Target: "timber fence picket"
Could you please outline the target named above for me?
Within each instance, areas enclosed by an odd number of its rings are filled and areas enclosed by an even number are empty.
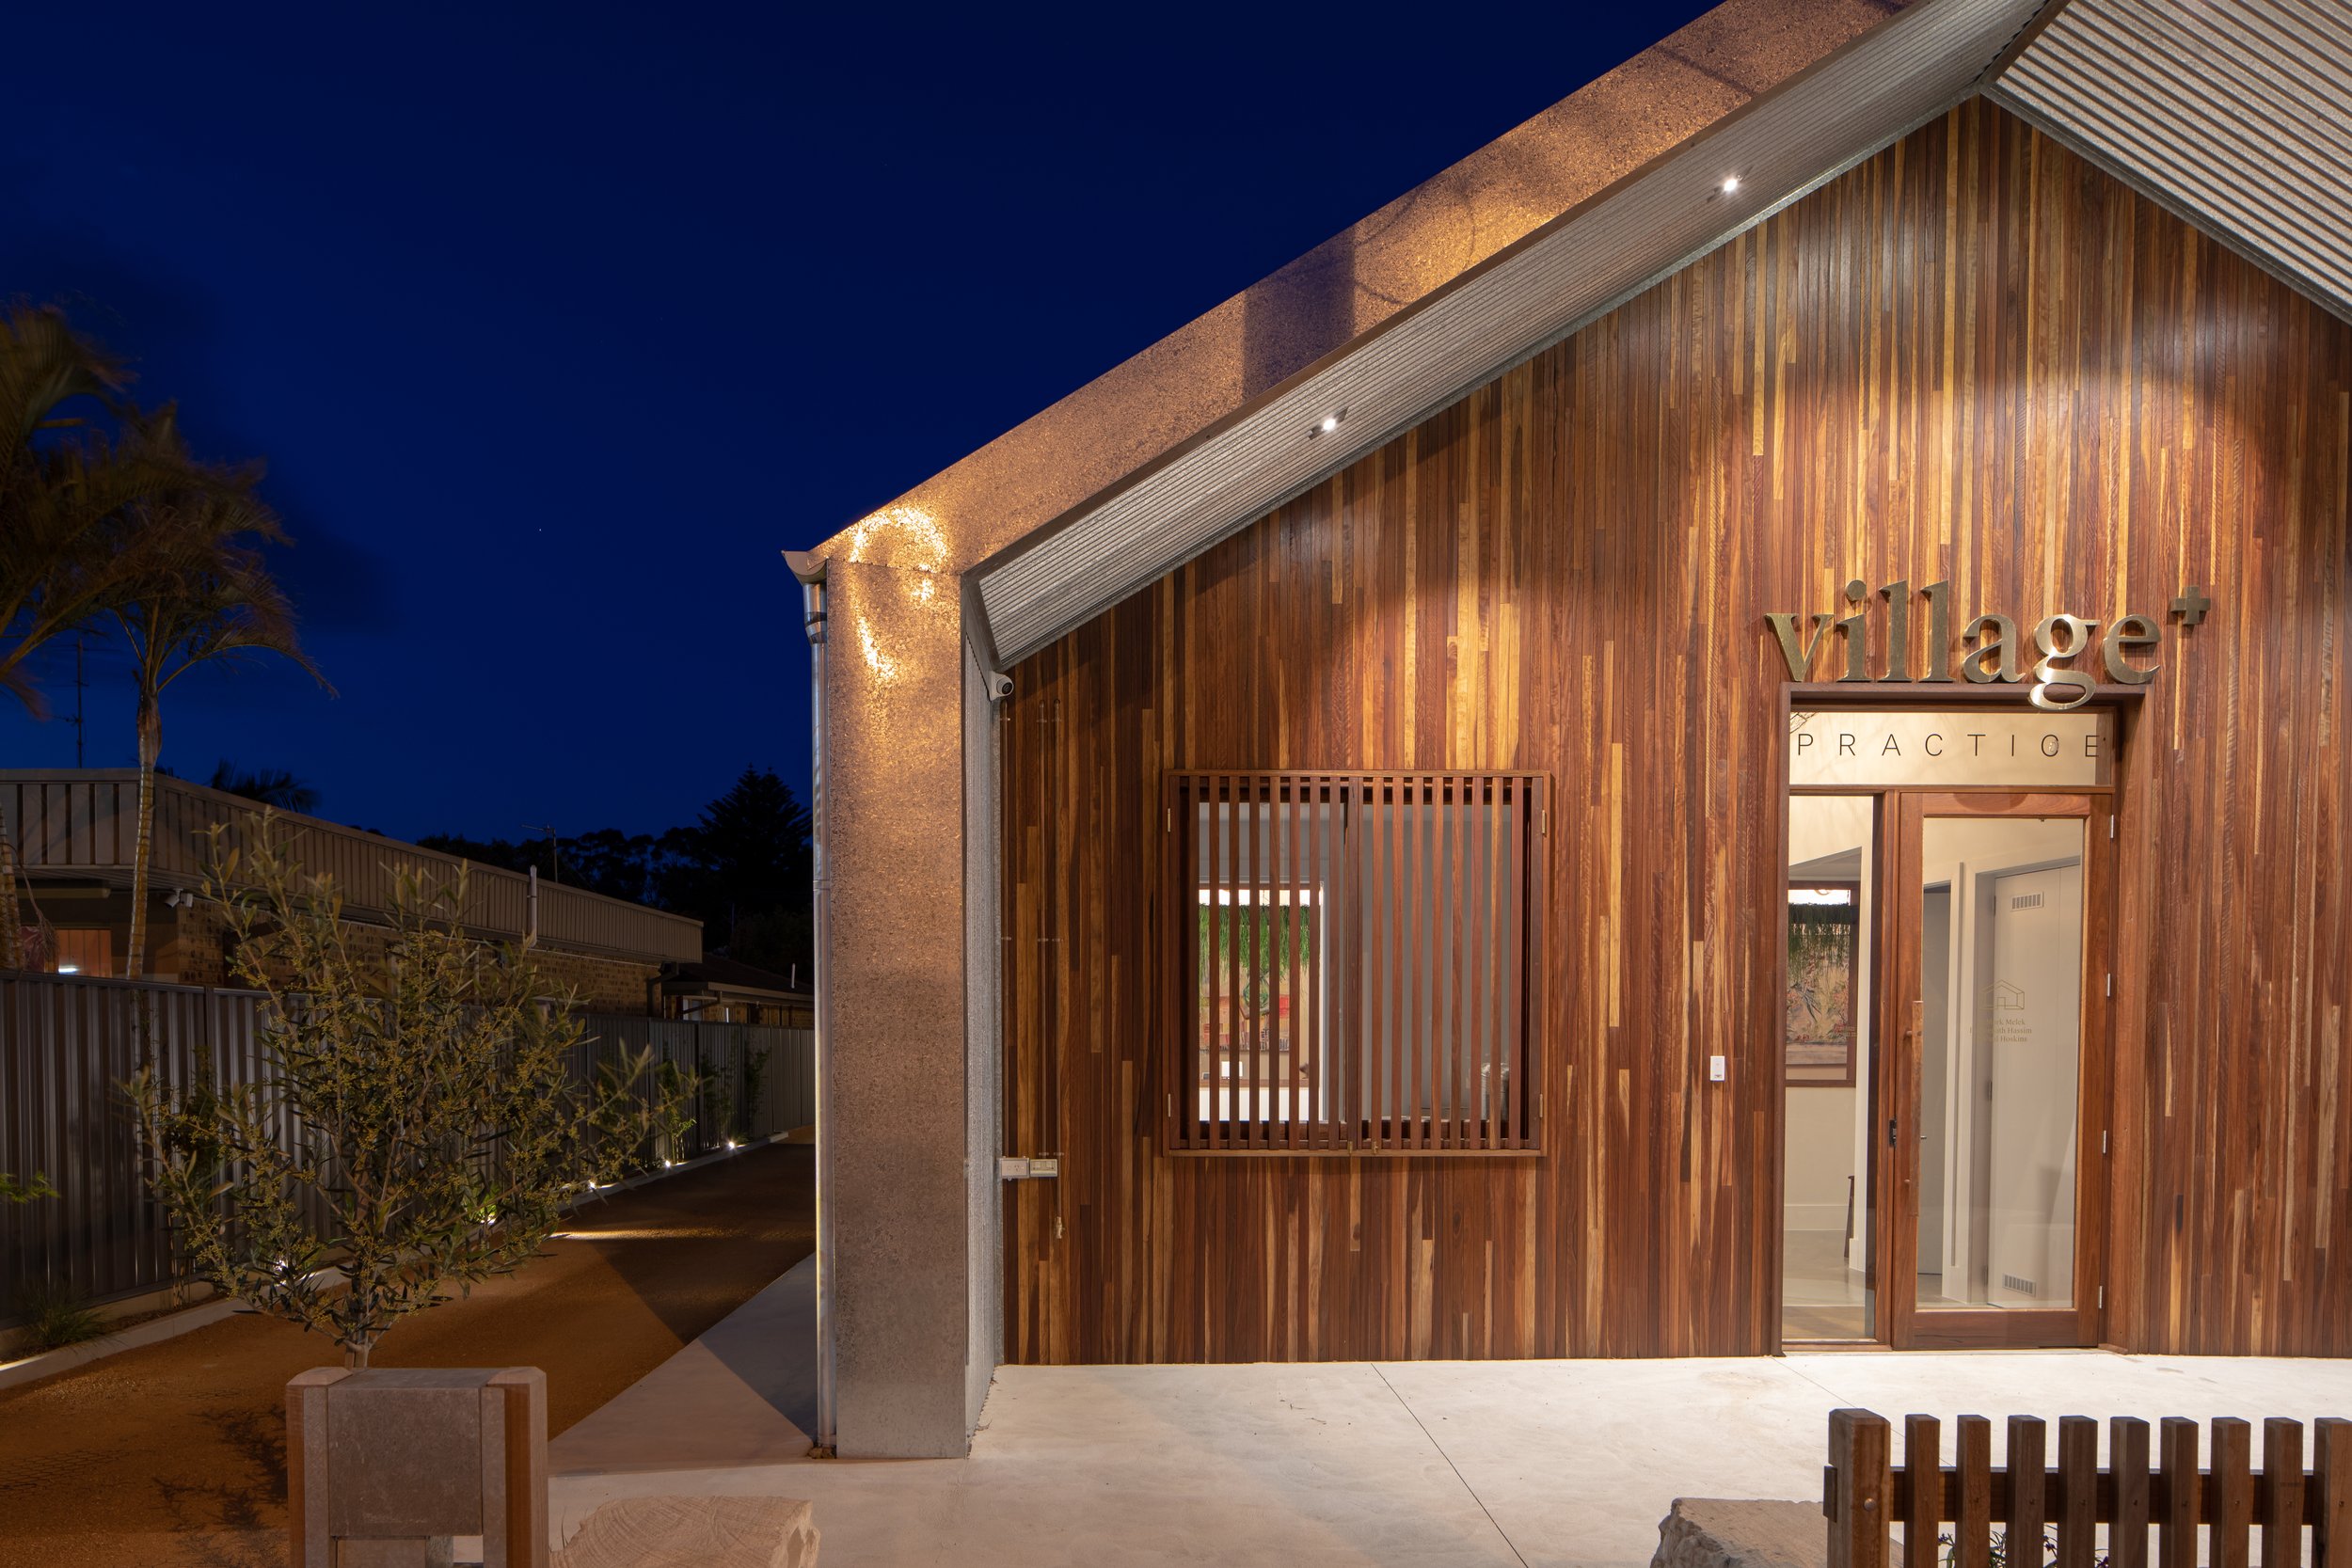
[[[2107,1464],[2099,1465],[2098,1422],[2084,1416],[2060,1418],[2055,1468],[2046,1465],[2046,1424],[2037,1417],[2009,1417],[2007,1465],[1991,1465],[1990,1422],[1977,1415],[1958,1418],[1954,1465],[1943,1465],[1939,1421],[1915,1414],[1904,1421],[1903,1464],[1895,1465],[1889,1422],[1867,1409],[1840,1409],[1831,1415],[1823,1495],[1830,1568],[1890,1568],[1893,1529],[1900,1527],[1903,1568],[1923,1568],[1947,1560],[1957,1568],[2147,1568],[2152,1530],[2157,1568],[2246,1568],[2251,1533],[2258,1528],[2264,1568],[2352,1568],[2352,1420],[2332,1417],[2314,1422],[2307,1471],[2303,1422],[2276,1417],[2263,1422],[2262,1467],[2253,1469],[2250,1422],[2219,1417],[2205,1424],[2207,1467],[2199,1468],[2200,1423],[2183,1417],[2163,1418],[2153,1468],[2148,1422],[2125,1416],[2109,1420]]]

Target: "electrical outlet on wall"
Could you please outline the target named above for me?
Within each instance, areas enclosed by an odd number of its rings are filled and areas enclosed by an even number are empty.
[[[1710,1055],[1708,1062],[1708,1077],[1710,1082],[1717,1083],[1724,1082],[1726,1077],[1726,1056],[1719,1053]]]

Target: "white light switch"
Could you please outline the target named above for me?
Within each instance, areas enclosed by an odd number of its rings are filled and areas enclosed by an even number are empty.
[[[999,1175],[1001,1180],[1019,1180],[1027,1178],[1031,1172],[1031,1162],[1027,1157],[1003,1156],[999,1160]]]
[[[1709,1058],[1709,1081],[1717,1083],[1724,1082],[1726,1074],[1726,1057],[1723,1054],[1712,1054]]]
[[[1029,1162],[1029,1175],[1034,1178],[1054,1178],[1058,1176],[1058,1156],[1041,1156],[1032,1158]]]

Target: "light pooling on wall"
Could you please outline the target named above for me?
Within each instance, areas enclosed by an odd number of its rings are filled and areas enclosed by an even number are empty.
[[[863,655],[870,670],[879,680],[888,682],[896,679],[898,672],[898,662],[882,652],[868,617],[860,614],[858,629]]]
[[[849,562],[890,567],[905,610],[917,612],[940,610],[950,602],[939,590],[949,560],[946,537],[936,518],[919,507],[895,505],[867,515],[850,531]],[[874,679],[884,684],[896,682],[903,672],[909,651],[904,634],[863,608],[855,617],[860,651]]]

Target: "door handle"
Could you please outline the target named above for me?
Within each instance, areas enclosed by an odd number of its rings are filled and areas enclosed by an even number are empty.
[[[1897,1118],[1889,1117],[1887,1123],[1887,1146],[1891,1148],[1898,1147],[1898,1125]]]

